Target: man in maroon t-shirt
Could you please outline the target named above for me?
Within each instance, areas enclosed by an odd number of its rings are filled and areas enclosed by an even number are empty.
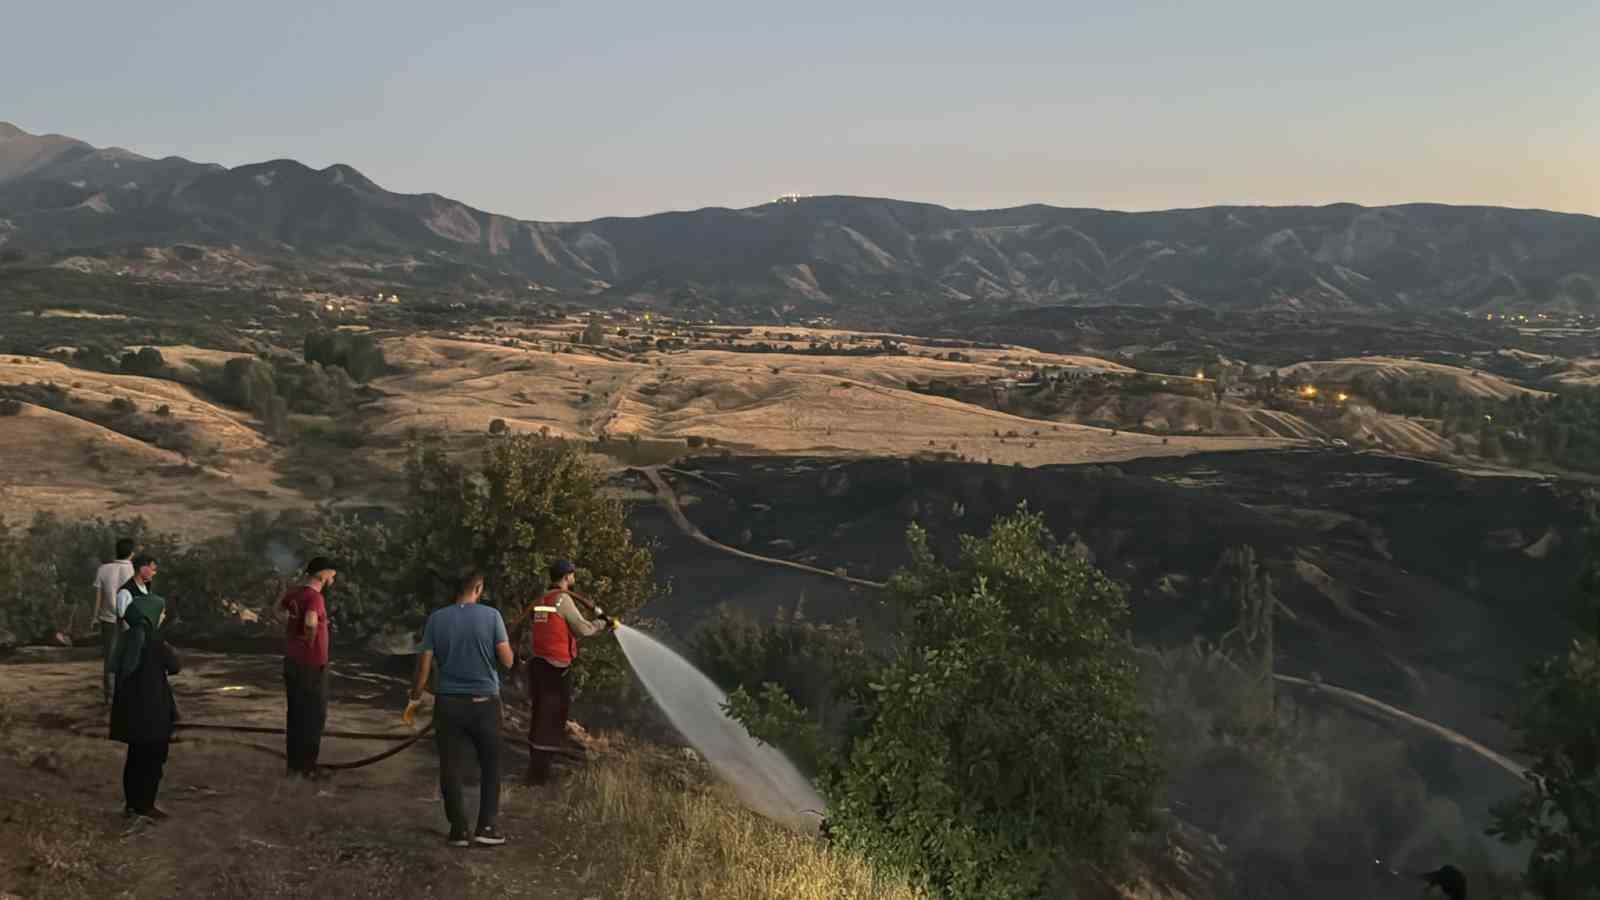
[[[327,713],[327,668],[329,657],[328,616],[323,592],[335,579],[337,566],[332,560],[318,556],[307,564],[305,582],[287,592],[280,603],[287,615],[284,670],[287,704],[286,727],[286,750],[288,774],[312,778],[318,777],[317,761]]]

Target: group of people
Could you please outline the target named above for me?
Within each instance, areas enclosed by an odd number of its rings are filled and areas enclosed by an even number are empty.
[[[457,577],[452,603],[431,613],[425,625],[405,719],[408,723],[434,677],[433,729],[439,760],[439,783],[452,846],[497,845],[506,842],[496,825],[500,790],[501,671],[512,672],[517,661],[501,611],[482,603],[486,580],[482,571],[472,567]],[[126,813],[154,820],[167,818],[155,801],[179,713],[167,676],[180,672],[180,659],[160,633],[166,618],[164,599],[153,590],[157,561],[148,554],[136,554],[133,540],[118,541],[115,561],[102,565],[96,575],[97,610],[104,659],[102,688],[110,713],[110,738],[128,745],[123,780]],[[572,695],[572,667],[578,656],[578,640],[615,629],[620,622],[596,610],[586,618],[575,598],[576,565],[560,559],[549,567],[549,589],[527,610],[530,708],[528,782],[548,784],[553,758],[561,754]],[[318,764],[328,708],[329,616],[326,593],[337,577],[339,564],[320,555],[306,564],[303,580],[284,595],[280,603],[286,618],[283,676],[286,699],[285,750],[286,774],[321,781],[328,770]],[[469,829],[461,792],[469,746],[480,769],[480,796],[474,827]]]

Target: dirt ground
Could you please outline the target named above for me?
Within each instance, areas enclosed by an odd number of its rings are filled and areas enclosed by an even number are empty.
[[[172,747],[158,802],[172,817],[156,825],[124,817],[120,785],[124,746],[107,740],[99,699],[100,663],[93,650],[29,648],[0,663],[0,844],[0,896],[42,897],[466,897],[503,896],[582,900],[614,896],[614,878],[559,787],[532,788],[519,783],[527,756],[511,737],[503,746],[501,828],[510,839],[502,848],[447,848],[447,827],[437,789],[437,758],[430,738],[384,762],[341,773],[324,786],[284,778],[282,761],[246,745],[282,749],[279,735],[241,735],[220,743],[185,731]],[[279,656],[184,652],[186,669],[171,680],[184,721],[282,726]],[[328,729],[403,733],[404,680],[364,664],[335,662]],[[392,745],[328,738],[323,743],[323,761],[359,759]],[[464,788],[469,814],[476,804],[476,783]]]

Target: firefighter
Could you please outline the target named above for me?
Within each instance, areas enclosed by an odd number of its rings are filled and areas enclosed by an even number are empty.
[[[565,751],[563,743],[573,688],[572,666],[578,655],[578,640],[615,629],[619,623],[616,618],[599,616],[593,621],[584,617],[571,592],[576,580],[576,567],[568,560],[558,560],[549,567],[550,587],[531,610],[531,656],[529,672],[530,713],[529,736],[530,760],[527,779],[530,784],[542,785],[549,782],[552,757]]]

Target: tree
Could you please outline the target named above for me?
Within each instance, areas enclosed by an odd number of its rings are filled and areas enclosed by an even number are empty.
[[[120,364],[122,371],[135,375],[154,376],[159,374],[165,369],[165,361],[159,350],[154,347],[145,347],[135,352],[128,352],[121,357]]]
[[[1221,587],[1224,597],[1233,603],[1235,610],[1235,625],[1218,641],[1224,652],[1234,652],[1246,661],[1256,684],[1256,688],[1269,710],[1274,706],[1275,684],[1273,679],[1275,659],[1275,615],[1280,605],[1275,594],[1275,582],[1271,574],[1258,563],[1253,546],[1243,546],[1226,550],[1219,568],[1224,580]]]
[[[303,344],[303,355],[306,362],[342,368],[357,382],[365,382],[387,371],[387,364],[377,340],[371,334],[353,334],[346,332],[311,332],[306,334]]]
[[[1521,795],[1496,808],[1491,833],[1510,843],[1532,842],[1526,875],[1529,886],[1549,900],[1593,900],[1600,897],[1600,520],[1592,516],[1587,535],[1587,559],[1573,592],[1572,614],[1576,634],[1567,652],[1539,661],[1530,667],[1521,702],[1509,720],[1520,734],[1522,752],[1534,761],[1526,773],[1530,784]]]
[[[907,532],[912,564],[891,579],[890,592],[908,624],[893,654],[872,672],[857,701],[862,712],[840,747],[824,757],[819,781],[829,804],[828,830],[834,841],[892,867],[916,873],[940,896],[1018,898],[1069,890],[1066,877],[1075,864],[1115,862],[1131,832],[1145,822],[1159,777],[1147,717],[1136,692],[1136,670],[1124,655],[1122,624],[1128,610],[1122,588],[1053,540],[1040,515],[1023,510],[995,522],[985,537],[964,536],[953,568],[936,559],[925,532],[914,526]],[[741,690],[730,697],[730,710],[759,736],[783,739],[803,730],[802,711],[769,686],[758,699]]]
[[[655,593],[652,547],[634,543],[622,501],[605,493],[603,476],[587,462],[575,444],[546,442],[529,435],[509,435],[484,447],[481,469],[471,469],[454,462],[439,445],[415,447],[406,465],[411,494],[405,521],[400,528],[401,558],[417,560],[437,573],[449,573],[470,562],[486,569],[489,591],[509,623],[546,590],[548,563],[565,557],[578,565],[579,591],[611,614],[630,616]],[[616,689],[628,682],[627,670],[614,641],[602,641],[587,649],[577,685]]]

